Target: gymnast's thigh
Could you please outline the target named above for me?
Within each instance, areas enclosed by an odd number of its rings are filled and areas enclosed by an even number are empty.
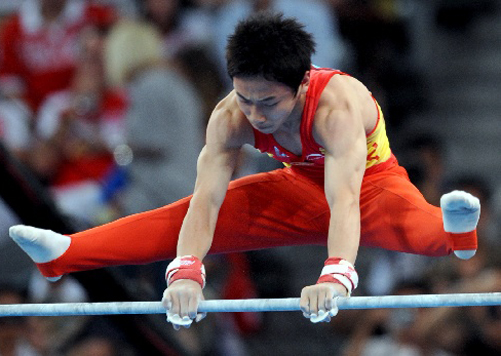
[[[269,172],[256,174],[239,179],[231,183],[220,212],[213,243],[211,253],[242,251],[282,246],[309,244],[326,244],[327,230],[317,224],[317,217],[329,210],[324,194],[323,187],[287,168],[283,168]]]
[[[442,217],[440,208],[429,204],[420,192],[410,181],[404,168],[398,165],[385,171],[364,177],[360,202],[362,235],[361,236],[361,244],[366,246],[379,247],[392,250],[434,256],[448,255],[452,249],[452,242],[443,229]]]
[[[219,214],[215,234],[210,253],[218,253],[243,251],[280,246],[307,244],[326,244],[326,228],[318,227],[317,217],[325,214],[328,209],[322,188],[301,176],[297,176],[290,170],[285,168],[269,172],[256,174],[241,178],[231,182]],[[180,228],[189,205],[190,196],[176,202],[154,210],[132,215],[104,225],[72,235],[72,244],[66,255],[73,261],[82,259],[72,255],[77,254],[82,257],[91,256],[93,260],[106,261],[114,260],[116,264],[135,263],[147,263],[174,257]]]

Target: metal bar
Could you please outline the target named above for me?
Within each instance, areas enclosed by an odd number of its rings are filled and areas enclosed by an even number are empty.
[[[501,291],[491,293],[434,294],[422,295],[405,295],[338,298],[337,304],[340,310],[355,309],[402,308],[460,307],[465,306],[482,306],[501,305]],[[160,302],[108,302],[104,303],[70,303],[48,304],[8,304],[0,305],[0,317],[17,316],[58,316],[81,315],[105,315],[128,314],[164,314],[165,310]],[[299,298],[279,298],[277,299],[253,299],[231,300],[209,300],[200,302],[199,312],[254,312],[277,311],[300,311]]]

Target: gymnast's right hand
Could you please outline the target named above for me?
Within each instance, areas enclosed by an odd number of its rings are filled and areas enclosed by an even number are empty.
[[[167,311],[167,321],[171,323],[175,330],[179,330],[181,326],[188,328],[194,320],[198,322],[206,317],[206,313],[197,313],[199,302],[204,299],[201,286],[195,281],[187,279],[182,279],[173,282],[165,290],[163,294],[162,303]]]
[[[198,306],[203,297],[202,290],[205,285],[205,268],[200,260],[194,255],[177,256],[167,267],[166,274],[167,289],[164,292],[162,302],[167,311],[167,321],[173,324],[174,329],[179,330],[181,326],[188,328],[191,324],[193,320],[200,321],[206,316],[206,313],[198,313]]]

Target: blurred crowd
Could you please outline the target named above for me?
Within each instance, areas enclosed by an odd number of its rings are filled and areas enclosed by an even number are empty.
[[[213,107],[232,87],[225,70],[224,45],[238,19],[258,10],[274,9],[301,20],[316,39],[318,49],[313,59],[315,65],[340,69],[355,76],[368,86],[384,109],[391,137],[397,134],[410,113],[423,109],[427,101],[422,78],[413,61],[408,11],[413,1],[281,0],[17,0],[0,12],[0,73],[0,142],[47,190],[62,213],[83,227],[91,227],[129,214],[155,208],[191,194],[195,180],[197,156],[204,142],[204,128]],[[478,231],[481,246],[475,257],[467,262],[451,258],[434,259],[379,250],[361,250],[358,267],[362,282],[356,295],[411,294],[501,291],[501,233],[492,209],[494,189],[483,177],[473,174],[450,178],[445,168],[446,154],[439,137],[423,132],[395,149],[410,177],[429,201],[438,206],[440,195],[453,189],[465,189],[482,200],[482,215]],[[419,310],[377,310],[340,313],[324,333],[343,336],[336,349],[343,355],[501,355],[501,307],[480,307]],[[78,356],[139,355],[107,322],[97,318],[32,318],[0,318],[0,356],[74,355]],[[236,254],[207,258],[209,281],[206,298],[285,297],[276,292],[300,295],[276,274],[294,262],[294,256],[277,258],[279,263],[264,262],[258,255]],[[252,355],[247,341],[258,340],[263,333],[278,333],[266,326],[259,314],[240,314],[209,317],[207,323],[217,328],[194,328],[175,334],[197,355]],[[88,300],[83,288],[69,276],[54,284],[49,284],[35,272],[24,281],[1,279],[0,303],[47,302],[75,302]],[[124,270],[127,277],[159,297],[164,287],[160,281],[166,264]],[[278,167],[275,163],[251,150],[244,150],[236,177]],[[0,199],[0,249],[7,245],[7,228],[17,220]],[[316,328],[305,321],[302,327]]]

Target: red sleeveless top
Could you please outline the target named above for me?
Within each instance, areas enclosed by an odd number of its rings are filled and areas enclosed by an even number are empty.
[[[342,75],[349,75],[338,70],[323,68],[312,67],[310,74],[310,83],[306,96],[305,104],[302,115],[300,127],[300,135],[302,147],[302,155],[298,156],[284,148],[277,142],[272,134],[265,134],[253,128],[255,141],[254,145],[261,153],[266,153],[271,157],[284,163],[284,165],[312,173],[323,173],[324,168],[325,150],[313,139],[313,123],[320,97],[323,91],[332,77],[337,74]],[[372,132],[375,132],[377,127],[380,127],[385,139],[387,140],[384,128],[384,120],[380,109],[376,102],[375,102],[378,107],[378,121],[375,128]],[[382,161],[391,161],[393,164],[396,160],[389,150],[389,145],[387,149],[388,154],[383,159],[376,163],[378,170],[388,166],[385,164],[381,166]],[[375,164],[371,164],[370,171],[377,167]]]

